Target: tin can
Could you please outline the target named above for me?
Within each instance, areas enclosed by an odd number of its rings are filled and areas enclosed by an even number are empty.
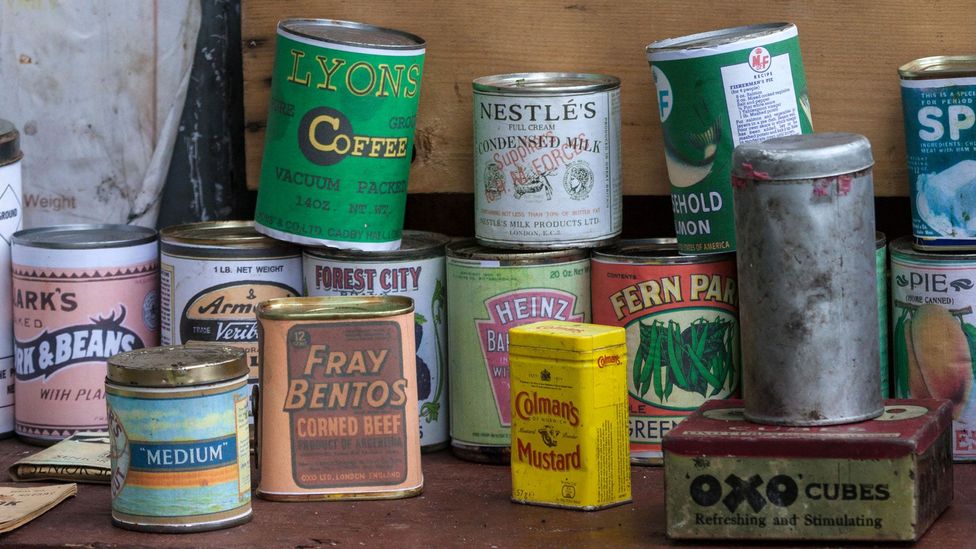
[[[0,317],[0,438],[6,438],[14,434],[14,354],[11,292],[11,252],[10,243],[13,233],[20,229],[22,222],[21,197],[22,193],[21,162],[23,154],[20,148],[19,132],[11,122],[0,118],[0,236],[3,240],[0,244],[0,306],[4,312]]]
[[[119,353],[157,345],[159,337],[159,266],[157,233],[154,229],[127,225],[65,225],[17,231],[12,237],[13,306],[16,380],[15,431],[23,440],[36,444],[51,444],[80,431],[105,431],[107,424],[104,387],[107,359]]]
[[[511,461],[513,493],[512,500],[516,502],[584,510],[596,510],[629,502],[631,498],[630,471],[627,435],[627,404],[625,395],[627,358],[624,329],[620,328],[559,321],[544,321],[510,329],[510,344],[512,431]]]
[[[725,29],[658,41],[647,45],[646,51],[657,91],[659,113],[664,135],[665,155],[671,187],[672,206],[680,252],[693,254],[735,251],[736,245],[732,192],[728,177],[733,149],[740,144],[813,131],[806,80],[800,52],[796,25],[786,23],[770,23]]]
[[[511,422],[508,330],[514,327],[543,320],[588,322],[590,317],[589,274],[588,251],[579,249],[538,252],[521,252],[493,249],[479,245],[473,238],[450,243],[447,247],[447,294],[454,297],[448,303],[449,364],[452,448],[455,455],[466,460],[490,463],[509,464],[511,442],[510,429]]]
[[[619,235],[622,227],[622,203],[620,129],[620,79],[614,76],[595,74],[538,72],[506,74],[482,77],[473,80],[474,98],[473,126],[474,130],[475,232],[480,244],[502,248],[524,248],[539,249],[598,246]]]
[[[445,266],[444,249],[449,237],[437,233],[406,230],[403,234],[401,247],[398,251],[380,252],[365,252],[327,248],[305,248],[303,255],[305,288],[308,296],[401,295],[412,298],[414,302],[417,390],[420,421],[420,439],[422,451],[429,452],[446,448],[450,441],[447,393],[447,352]]]
[[[889,351],[889,342],[888,283],[888,269],[886,237],[884,233],[876,230],[876,251],[875,255],[876,261],[878,304],[879,350],[881,392],[882,398],[888,398],[890,394],[890,371],[891,367]]]
[[[277,239],[305,244],[369,250],[396,250],[401,237],[425,50],[424,39],[405,32],[358,23],[334,20],[294,19],[279,22],[267,129],[255,216],[256,230]]]
[[[251,520],[250,467],[248,425],[250,390],[247,382],[248,370],[242,349],[208,344],[204,346],[167,346],[142,349],[118,354],[109,359],[105,386],[110,419],[112,524],[126,529],[154,532],[197,532],[234,526]]]
[[[915,250],[909,237],[900,237],[889,244],[892,282],[892,347],[895,397],[948,399],[952,401],[953,430],[952,443],[954,460],[959,461],[975,461],[976,455],[976,393],[973,389],[976,362],[976,253],[934,253]]]
[[[976,251],[976,156],[973,152],[976,147],[976,113],[973,99],[976,94],[976,55],[926,57],[909,62],[899,68],[905,128],[907,161],[915,247],[924,250],[943,250]]]
[[[257,313],[260,331],[262,364],[257,448],[261,475],[256,494],[267,499],[286,501],[387,499],[414,496],[423,490],[416,392],[413,300],[402,296],[367,296],[359,297],[320,297],[272,299],[259,305]]]
[[[745,416],[749,421],[795,426],[847,423],[874,418],[882,412],[878,348],[876,244],[871,146],[864,136],[846,133],[825,133],[772,139],[765,142],[739,145],[733,155],[733,185],[735,189],[735,220],[739,244],[737,256],[739,278],[742,363]]]
[[[626,328],[629,372],[627,379],[628,392],[630,457],[633,464],[658,465],[662,463],[662,438],[708,399],[729,397],[738,394],[741,378],[740,362],[736,260],[734,254],[680,255],[673,240],[669,243],[664,239],[622,240],[595,251],[592,258],[591,287],[593,319],[595,323]]]

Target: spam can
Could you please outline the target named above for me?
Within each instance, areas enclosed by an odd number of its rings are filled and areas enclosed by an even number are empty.
[[[658,108],[663,130],[665,155],[671,187],[672,206],[680,252],[693,254],[727,252],[736,250],[732,189],[729,182],[732,150],[741,143],[760,141],[775,137],[813,132],[806,79],[800,52],[796,25],[786,23],[770,23],[725,29],[658,41],[647,45],[646,50],[657,92]]]
[[[558,321],[543,321],[510,329],[509,355],[511,374],[512,441],[511,456],[513,502],[586,510],[597,510],[631,501],[630,469],[627,433],[627,410],[626,391],[627,357],[624,328]]]
[[[242,349],[210,345],[206,346],[165,346],[141,349],[115,355],[109,361],[105,389],[107,393],[111,466],[112,519],[113,525],[132,530],[173,533],[205,531],[229,527],[249,521],[251,517],[251,495],[248,411],[250,407],[250,390],[247,382],[248,370]]]
[[[405,32],[353,22],[332,20],[292,19],[279,22],[266,135],[255,215],[256,231],[280,240],[304,244],[368,250],[393,250],[398,248],[403,226],[409,169],[412,156],[425,50],[424,39]]]
[[[23,154],[20,148],[20,134],[12,123],[6,120],[0,119],[0,192],[0,237],[4,238],[0,246],[0,305],[4,312],[0,317],[0,438],[5,438],[14,434],[14,381],[15,377],[14,362],[13,320],[10,314],[11,306],[11,284],[10,280],[11,266],[11,254],[10,241],[13,233],[21,228],[22,220],[22,209],[19,204],[22,192],[21,165]]]
[[[899,68],[904,119],[914,242],[917,249],[936,251],[941,250],[976,251],[976,153],[976,101],[976,55],[961,56],[935,56],[914,60]]]
[[[105,404],[104,382],[107,360],[115,354],[159,344],[159,266],[157,233],[154,229],[127,225],[64,225],[17,231],[12,239],[12,265],[16,384],[15,431],[23,440],[36,444],[52,444],[77,432],[105,430],[108,423]]]
[[[591,260],[591,292],[594,323],[625,327],[628,353],[629,436],[631,463],[645,465],[662,464],[662,438],[708,399],[727,398],[736,394],[741,385],[736,264],[735,254],[680,255],[674,242],[646,239],[622,241],[595,251]]]
[[[953,456],[956,461],[976,461],[976,393],[973,389],[976,362],[976,253],[933,253],[914,250],[910,237],[894,239],[889,246],[892,282],[891,295],[892,348],[895,396],[901,398],[938,398],[952,400],[953,434],[952,438]]]
[[[590,313],[588,252],[580,249],[537,252],[522,252],[489,248],[479,245],[473,238],[450,243],[447,247],[447,294],[453,297],[448,301],[450,394],[452,451],[464,460],[508,465],[511,443],[510,429],[511,423],[509,360],[509,328],[544,320],[589,322]]]
[[[403,296],[363,296],[355,297],[315,297],[271,299],[260,304],[257,311],[260,333],[261,370],[257,451],[260,476],[256,494],[266,499],[284,501],[388,499],[418,495],[423,489],[417,407],[413,300]]]
[[[308,296],[402,295],[413,298],[414,311],[418,401],[419,405],[421,446],[423,451],[433,451],[446,448],[449,442],[449,426],[447,392],[447,326],[444,248],[449,239],[444,235],[428,232],[406,230],[399,250],[383,252],[366,252],[328,248],[305,248],[303,255],[305,288]]]
[[[540,72],[505,74],[474,79],[474,120],[475,233],[480,244],[502,248],[550,249],[578,246],[593,247],[606,243],[620,233],[622,225],[621,151],[620,144],[620,80],[612,75]]]

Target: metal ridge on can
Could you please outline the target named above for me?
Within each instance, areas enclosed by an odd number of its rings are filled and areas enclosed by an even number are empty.
[[[294,250],[297,254],[298,247],[290,243],[273,239],[255,231],[253,220],[229,220],[227,221],[208,221],[176,225],[167,227],[159,232],[163,246],[172,245],[192,247],[217,247],[237,250],[273,248],[283,250]]]
[[[231,347],[208,344],[206,345],[172,345],[144,348],[118,354],[108,360],[107,381],[119,385],[149,387],[176,387],[211,384],[229,380],[248,375],[249,371],[243,350]]]
[[[914,60],[899,67],[898,72],[902,79],[917,80],[972,76],[976,76],[976,55],[953,55],[949,56],[931,56]]]
[[[501,74],[481,77],[474,79],[472,83],[474,90],[481,92],[505,94],[534,95],[588,93],[619,88],[621,84],[620,78],[611,75],[591,73],[559,72],[524,72]]]
[[[256,311],[257,317],[276,320],[330,320],[368,318],[372,319],[411,313],[414,309],[413,299],[402,296],[354,296],[345,297],[327,296],[325,297],[298,297],[270,299],[259,304]]]
[[[672,237],[662,238],[630,239],[621,240],[611,245],[593,250],[592,258],[601,261],[611,263],[633,263],[645,265],[657,265],[690,264],[701,263],[703,259],[719,261],[728,258],[730,259],[736,257],[734,252],[692,255],[679,253],[676,239]]]
[[[570,249],[529,251],[513,249],[500,249],[482,245],[473,238],[468,238],[449,243],[447,247],[448,255],[454,259],[484,261],[496,261],[504,265],[533,264],[540,264],[586,258],[590,254],[587,249],[574,248]]]
[[[940,248],[936,251],[918,246],[913,240],[911,236],[901,236],[890,241],[888,245],[889,250],[893,253],[899,253],[914,259],[922,259],[938,261],[965,260],[970,260],[976,263],[976,250],[969,249],[963,250],[955,250]]]
[[[743,49],[750,46],[748,41],[752,39],[764,39],[781,32],[797,34],[796,25],[788,22],[775,22],[762,24],[748,25],[698,33],[675,38],[668,38],[653,42],[646,46],[646,53],[654,55],[656,59],[663,60],[669,59],[667,52],[672,51],[701,50],[700,56],[713,55],[711,48],[728,44],[734,44],[738,47]],[[689,54],[685,53],[680,57],[687,58]]]
[[[399,249],[384,251],[365,251],[353,249],[343,249],[320,246],[309,246],[304,248],[304,254],[314,257],[338,260],[350,260],[376,262],[404,259],[418,259],[443,255],[444,248],[450,240],[448,236],[435,232],[412,230],[404,230]]]
[[[36,248],[61,249],[97,249],[133,246],[152,242],[156,240],[158,235],[155,229],[140,226],[120,224],[70,224],[26,229],[14,233],[11,243]]]
[[[866,137],[858,134],[842,132],[829,132],[779,137],[760,142],[740,144],[734,151],[732,171],[734,176],[759,182],[770,180],[797,180],[830,177],[861,171],[872,167],[874,163],[870,143]]]
[[[278,33],[290,34],[297,39],[303,38],[347,46],[362,46],[371,48],[395,50],[413,50],[425,48],[426,42],[423,38],[411,33],[394,29],[357,22],[329,19],[298,18],[281,21],[277,25]]]

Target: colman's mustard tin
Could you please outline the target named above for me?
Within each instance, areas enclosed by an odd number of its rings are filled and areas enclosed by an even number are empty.
[[[595,510],[628,502],[631,498],[628,429],[626,332],[623,328],[550,320],[516,327],[509,331],[510,349],[512,430],[511,461],[513,492],[512,498],[515,502],[585,510]]]

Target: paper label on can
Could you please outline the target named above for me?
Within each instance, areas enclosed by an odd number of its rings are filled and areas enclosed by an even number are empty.
[[[976,366],[976,264],[970,259],[947,259],[936,261],[920,257],[913,257],[891,250],[892,300],[891,315],[892,327],[892,352],[895,398],[941,398],[953,401],[953,456],[956,461],[976,461],[976,391],[973,386]]]
[[[402,50],[354,48],[303,38],[279,30],[277,41],[265,146],[255,217],[256,229],[270,228],[277,238],[296,242],[366,249],[395,249],[401,237],[424,55],[424,49]]]
[[[735,250],[733,195],[729,176],[732,151],[737,144],[813,131],[804,71],[795,29],[769,37],[768,43],[755,43],[750,48],[729,51],[735,44],[720,49],[718,54],[701,56],[699,50],[689,50],[687,55],[677,52],[659,58],[652,52],[649,58],[657,92],[658,106],[664,134],[665,156],[671,188],[672,207],[680,253],[715,253]]]
[[[421,446],[428,446],[447,442],[449,438],[447,370],[446,294],[444,276],[444,256],[407,261],[361,262],[324,258],[306,254],[304,258],[304,277],[307,296],[403,295],[414,299],[415,344],[416,348],[417,391],[419,404]]]
[[[543,97],[502,95],[483,92],[474,92],[474,158],[476,235],[481,239],[524,245],[600,241],[619,234],[622,224],[622,194],[620,178],[620,106],[619,89],[593,93]]]
[[[707,400],[727,398],[738,392],[740,384],[740,363],[736,266],[734,259],[694,264],[647,265],[593,261],[592,286],[594,323],[625,327],[630,371],[628,378],[631,456],[635,458],[657,458],[662,455],[661,444],[664,435]]]
[[[913,235],[931,245],[976,245],[976,148],[976,76],[968,78],[901,80],[910,191],[909,195],[913,219]]]
[[[0,315],[0,434],[9,433],[14,430],[14,370],[13,329],[12,318],[9,312],[11,308],[11,285],[10,281],[11,263],[11,252],[10,245],[12,234],[21,228],[22,222],[21,196],[22,192],[21,171],[20,161],[0,167],[0,304],[7,313]]]

